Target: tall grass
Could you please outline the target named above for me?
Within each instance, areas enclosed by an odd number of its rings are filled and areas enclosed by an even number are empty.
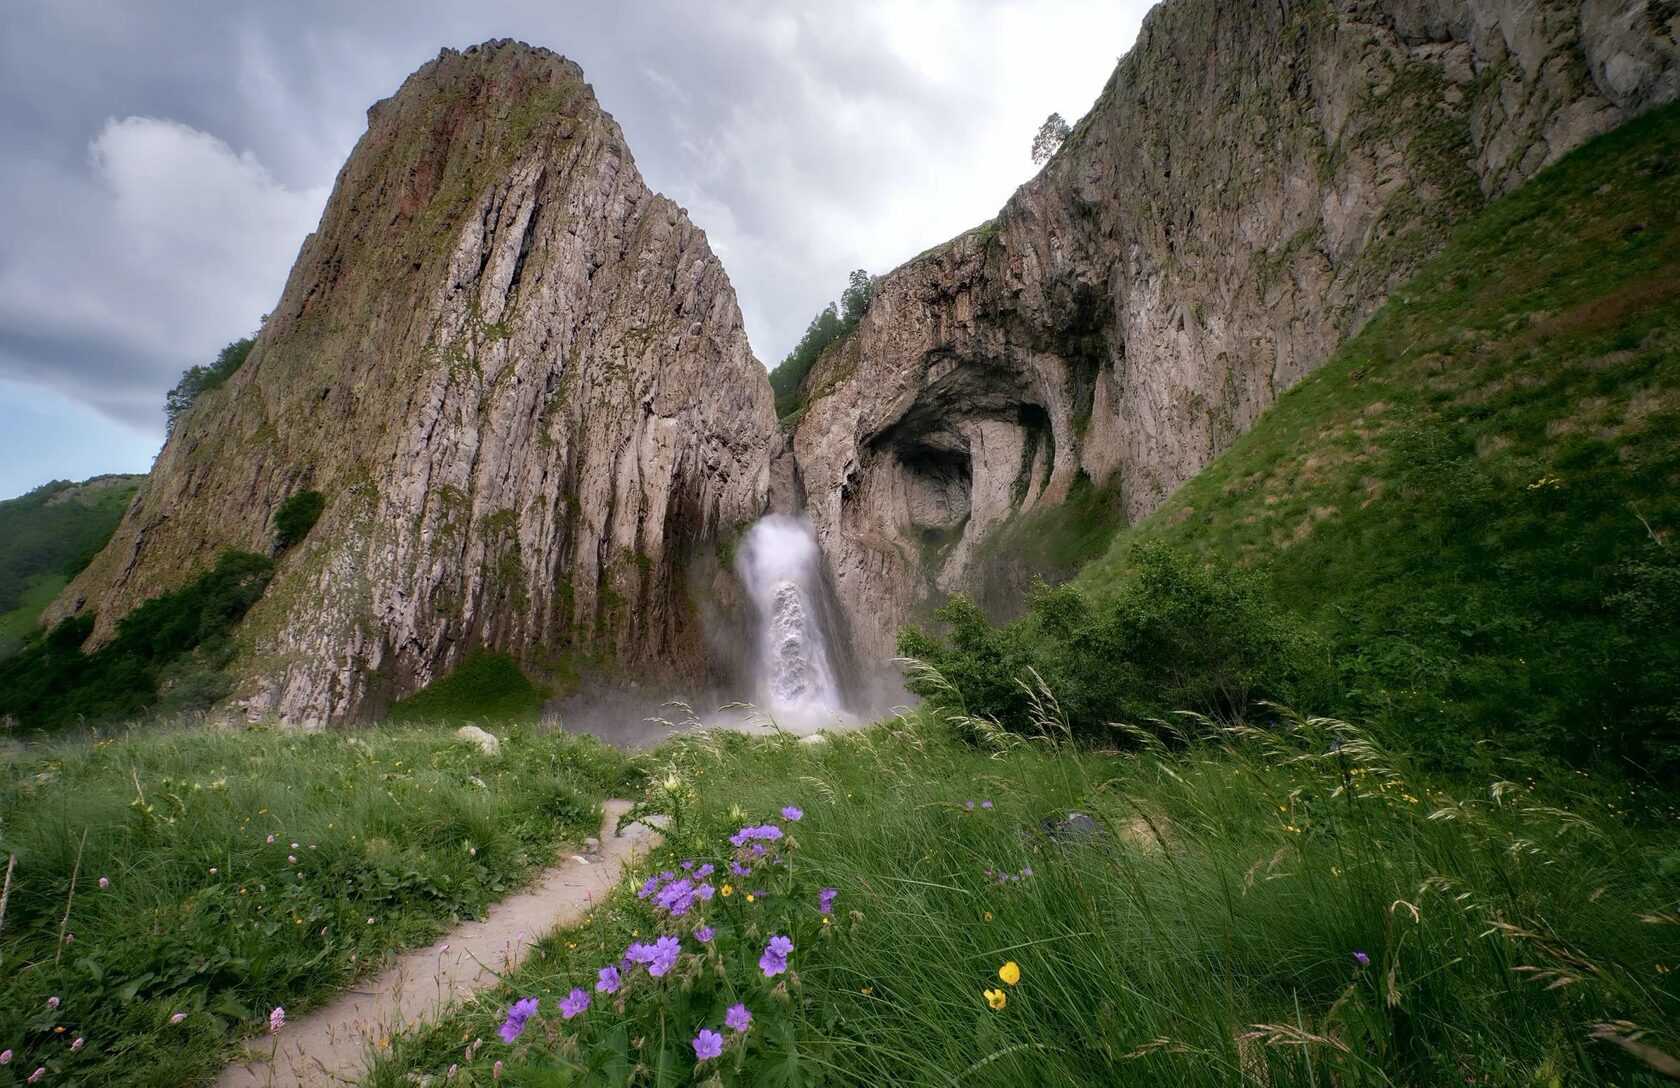
[[[497,758],[443,730],[382,730],[356,734],[162,731],[44,748],[0,749],[0,855],[17,859],[0,932],[0,1047],[15,1054],[0,1070],[0,1085],[45,1066],[54,1083],[186,1085],[210,1079],[236,1039],[259,1027],[276,1004],[298,1012],[375,966],[386,951],[422,943],[458,919],[475,915],[551,857],[559,839],[594,832],[600,796],[620,782],[623,757],[589,739],[510,731]]]
[[[670,780],[650,798],[673,811],[672,853],[648,862],[654,872],[793,802],[806,810],[796,830],[804,872],[839,889],[839,912],[862,912],[857,933],[804,946],[794,954],[796,1000],[763,1010],[746,1046],[716,1070],[722,1083],[975,1084],[1649,1084],[1659,1078],[1626,1044],[1678,1051],[1676,871],[1672,810],[1624,817],[1639,795],[1537,797],[1528,784],[1498,783],[1475,797],[1444,792],[1341,722],[1289,718],[1278,730],[1221,729],[1187,719],[1188,747],[1119,755],[997,735],[995,748],[965,744],[947,723],[918,717],[808,746],[786,738],[679,738],[657,753]],[[508,986],[435,1029],[402,1040],[373,1083],[391,1086],[459,1064],[453,1084],[486,1084],[498,1059],[509,1083],[572,1083],[524,1071],[524,1053],[500,1045],[492,1029],[512,997],[538,995],[545,1011],[658,919],[626,891],[580,930],[558,936]],[[696,1026],[639,1020],[623,1026],[644,1048],[631,1084],[677,1084],[711,1075],[689,1056],[672,1068],[656,1040],[692,1035]],[[620,1012],[599,1004],[574,1023],[546,1011],[538,1049],[564,1053]],[[996,972],[1009,960],[1021,968],[1019,984],[1004,986]],[[1005,990],[1005,1007],[990,1009],[984,990]]]

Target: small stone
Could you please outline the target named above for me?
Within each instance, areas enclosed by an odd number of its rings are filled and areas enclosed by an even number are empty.
[[[1058,845],[1067,845],[1097,842],[1107,838],[1106,832],[1100,824],[1086,813],[1075,811],[1060,819],[1048,818],[1041,821],[1041,825],[1050,841]]]
[[[495,756],[499,754],[499,741],[497,737],[477,726],[469,723],[460,727],[455,733],[458,737],[476,744],[486,756]]]

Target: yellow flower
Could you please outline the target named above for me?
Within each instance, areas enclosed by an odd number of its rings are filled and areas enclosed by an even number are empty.
[[[983,919],[986,923],[992,921],[993,917],[991,912],[988,911],[983,913]]]
[[[732,884],[726,883],[722,884],[719,890],[720,894],[727,897],[733,894]]]
[[[999,969],[998,974],[1001,980],[1008,985],[1012,986],[1019,982],[1021,972],[1017,964],[1013,961],[1008,961]]]
[[[984,991],[984,995],[989,1006],[994,1010],[1000,1010],[1004,1008],[1007,1002],[1007,997],[1005,992],[1000,989],[992,989]]]

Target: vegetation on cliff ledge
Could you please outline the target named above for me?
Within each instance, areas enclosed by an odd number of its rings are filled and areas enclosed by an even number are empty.
[[[1669,106],[1623,126],[1576,151],[1470,222],[1326,366],[1285,393],[1235,445],[1145,522],[1123,531],[1078,581],[1095,615],[1122,609],[1150,582],[1150,557],[1168,548],[1198,567],[1246,569],[1266,603],[1316,631],[1334,655],[1338,676],[1333,697],[1311,707],[1372,724],[1383,737],[1432,764],[1493,774],[1503,767],[1584,766],[1671,782],[1680,764],[1680,386],[1680,107]],[[1018,697],[962,678],[960,645],[944,654],[917,641],[910,647],[942,662],[972,713],[1019,721]],[[1040,616],[991,638],[1020,646],[1022,663],[1056,657],[1062,646]],[[1102,668],[1070,670],[1057,692],[1072,704],[1106,682]],[[1138,725],[1150,707],[1121,701],[1106,720]]]

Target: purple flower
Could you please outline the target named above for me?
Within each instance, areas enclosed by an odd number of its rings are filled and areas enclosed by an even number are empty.
[[[773,824],[750,826],[741,828],[730,840],[733,845],[740,847],[753,840],[758,839],[775,841],[781,838],[783,834],[780,828]]]
[[[638,892],[638,898],[646,899],[657,891],[661,882],[659,876],[654,876],[649,878]]]
[[[752,853],[756,858],[760,858],[764,857],[767,851],[765,846],[761,843],[755,843],[752,847]]]
[[[975,803],[972,799],[965,802],[965,808],[972,811],[975,807]]]
[[[666,936],[658,939],[651,951],[651,957],[648,963],[650,976],[657,977],[663,976],[676,962],[680,951],[680,939],[673,936]]]
[[[281,1006],[276,1006],[271,1012],[269,1016],[269,1025],[271,1033],[277,1033],[284,1027],[285,1021],[285,1009]]]
[[[697,886],[694,890],[694,897],[701,901],[709,901],[715,893],[715,887],[709,883],[704,883]]]
[[[833,904],[837,894],[837,889],[830,887],[825,887],[819,893],[819,914],[828,915],[832,913]]]
[[[796,806],[789,805],[785,807],[781,810],[781,814],[786,820],[796,822],[802,819],[803,815],[803,811]]]
[[[786,971],[788,967],[787,956],[795,948],[791,939],[783,935],[772,936],[758,962],[761,970],[766,977],[773,977]]]
[[[589,1007],[591,1000],[587,992],[580,988],[573,988],[567,998],[561,1000],[559,1005],[563,1018],[568,1020],[582,1013]]]
[[[685,878],[669,884],[656,895],[655,900],[656,905],[670,912],[673,916],[680,917],[685,914],[692,905],[694,898],[694,886],[692,880]]]
[[[707,943],[711,942],[715,935],[715,927],[705,926],[695,930],[694,935],[695,939],[702,943]]]
[[[598,980],[595,986],[596,991],[611,994],[618,990],[620,983],[620,974],[617,967],[609,965],[600,969],[598,973]]]
[[[1029,866],[1022,869],[1021,876],[1029,878],[1033,876],[1033,869]]]
[[[751,873],[751,868],[738,861],[732,861],[730,864],[730,870],[733,875],[738,876],[745,876]]]
[[[723,1036],[718,1032],[702,1028],[693,1041],[693,1045],[697,1060],[703,1062],[721,1055],[723,1046]]]
[[[989,800],[985,800],[981,802],[981,808],[990,810],[989,809],[993,808],[993,802]]]
[[[695,862],[692,860],[685,860],[680,863],[680,868],[686,871],[694,869]]]
[[[1371,962],[1370,956],[1362,951],[1354,951],[1353,957],[1361,967],[1368,967]]]
[[[728,1008],[726,1012],[725,1021],[726,1026],[735,1031],[740,1032],[747,1031],[752,1021],[752,1015],[742,1003],[736,1003]]]
[[[693,874],[696,879],[703,879],[712,874],[715,870],[714,866],[710,863],[705,863],[695,869]]]
[[[538,1001],[534,998],[526,998],[518,1001],[510,1006],[503,1024],[498,1029],[504,1043],[511,1045],[523,1033],[527,1020],[538,1011]]]

